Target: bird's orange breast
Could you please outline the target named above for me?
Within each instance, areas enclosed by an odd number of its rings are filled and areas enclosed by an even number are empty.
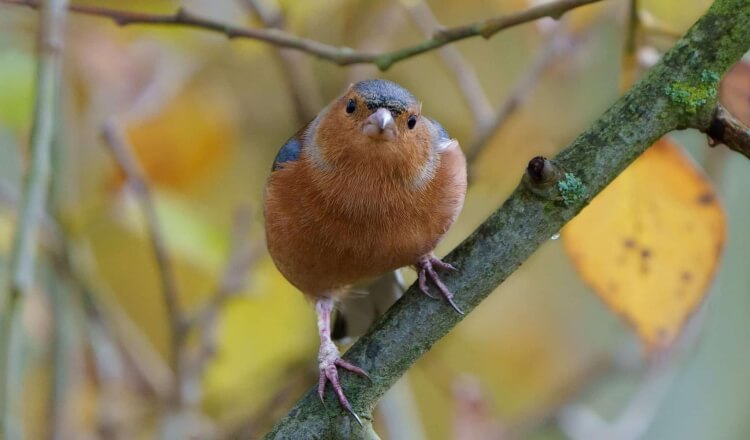
[[[268,249],[275,263],[284,276],[305,294],[315,296],[335,296],[343,293],[349,285],[370,279],[401,267],[414,264],[420,256],[430,253],[461,211],[466,187],[465,159],[458,146],[439,155],[434,177],[418,188],[396,179],[381,165],[372,162],[353,165],[345,172],[321,172],[306,158],[284,164],[283,168],[272,173],[267,183],[264,208]]]

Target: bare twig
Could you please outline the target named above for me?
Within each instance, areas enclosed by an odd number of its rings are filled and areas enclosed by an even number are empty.
[[[293,98],[299,124],[305,124],[314,118],[322,105],[322,97],[318,88],[309,60],[304,58],[303,52],[280,48],[275,48],[274,52],[280,64]],[[269,5],[258,0],[244,0],[243,4],[254,13],[267,29],[273,29],[286,30],[286,20],[278,5]]]
[[[630,0],[628,4],[628,18],[626,30],[625,42],[621,57],[622,61],[620,80],[620,92],[625,93],[631,87],[635,80],[637,67],[636,56],[637,54],[640,23],[638,12],[638,0]]]
[[[504,15],[465,25],[439,30],[430,38],[418,44],[383,53],[371,53],[358,51],[345,47],[340,47],[301,37],[276,29],[258,29],[235,26],[201,17],[180,9],[172,14],[153,14],[132,12],[96,6],[70,5],[70,11],[79,14],[103,17],[111,19],[120,26],[140,24],[155,24],[197,28],[224,34],[229,38],[239,38],[256,40],[305,52],[339,65],[366,63],[376,64],[381,70],[386,70],[394,64],[417,55],[436,49],[453,42],[477,36],[488,38],[505,29],[545,17],[559,18],[567,11],[602,0],[559,0],[529,8],[520,12]],[[0,0],[1,3],[38,8],[40,3],[36,0]]]
[[[507,121],[521,106],[530,94],[546,69],[556,60],[563,48],[572,47],[570,38],[567,34],[567,26],[562,22],[549,37],[544,45],[539,51],[519,80],[510,92],[508,96],[498,109],[492,122],[480,133],[476,137],[466,150],[467,162],[471,168],[489,141],[504,125]]]
[[[474,68],[469,64],[458,49],[453,45],[446,45],[437,51],[446,68],[450,70],[474,119],[476,133],[482,133],[490,123],[494,116],[494,111],[490,102],[482,87]],[[402,0],[402,3],[409,13],[412,19],[426,36],[430,36],[442,28],[428,4],[423,0]]]
[[[150,188],[147,183],[143,170],[133,155],[122,134],[114,121],[108,121],[103,130],[103,135],[110,152],[126,178],[127,184],[137,199],[143,212],[146,227],[158,269],[169,326],[171,355],[170,363],[174,376],[173,403],[179,407],[182,400],[180,387],[182,375],[182,367],[181,363],[183,343],[182,313],[180,309],[177,284],[156,210]]]
[[[750,159],[750,129],[732,115],[729,112],[725,107],[719,104],[716,109],[712,123],[706,133],[709,137],[712,146],[720,142],[729,148],[745,156]]]
[[[18,302],[21,296],[26,295],[33,285],[37,238],[47,202],[50,174],[50,158],[56,123],[59,88],[67,4],[67,0],[51,0],[43,6],[39,27],[39,62],[36,79],[36,93],[33,124],[31,136],[31,157],[24,179],[20,211],[9,263],[10,285],[2,299],[4,312],[2,318],[0,340],[0,414],[2,418],[2,429],[5,438],[16,438],[11,429],[11,422],[18,419],[14,417],[12,401],[8,388],[10,365],[12,358],[13,323],[18,309]]]

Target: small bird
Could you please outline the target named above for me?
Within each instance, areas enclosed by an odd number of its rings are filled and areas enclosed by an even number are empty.
[[[433,251],[461,211],[466,191],[466,162],[459,145],[438,122],[421,114],[421,104],[410,92],[393,82],[376,79],[353,84],[283,145],[276,156],[265,190],[264,209],[267,245],[273,261],[285,278],[315,303],[320,341],[318,395],[323,398],[326,384],[330,382],[341,405],[359,421],[341,387],[337,367],[367,377],[364,370],[342,359],[331,337],[331,315],[335,302],[349,294],[351,286],[371,280],[405,266],[413,266],[417,269],[419,290],[432,298],[427,285],[429,279],[456,312],[462,313],[453,300],[453,295],[440,279],[438,271],[456,269],[433,255]]]

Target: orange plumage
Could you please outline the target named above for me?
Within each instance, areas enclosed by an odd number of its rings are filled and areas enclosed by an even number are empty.
[[[420,285],[427,294],[425,282],[429,277],[449,300],[452,295],[442,285],[432,267],[449,268],[430,254],[455,220],[462,207],[466,188],[466,167],[464,157],[456,141],[450,138],[438,123],[421,115],[421,106],[408,91],[389,81],[373,80],[355,84],[320,113],[317,118],[297,133],[280,151],[266,186],[265,203],[266,235],[269,251],[276,265],[285,277],[305,294],[316,299],[321,337],[321,396],[326,381],[331,381],[343,406],[352,411],[338,384],[335,365],[362,373],[359,369],[342,361],[330,340],[330,310],[334,298],[347,294],[347,286],[371,279],[404,266],[415,265],[420,271]]]

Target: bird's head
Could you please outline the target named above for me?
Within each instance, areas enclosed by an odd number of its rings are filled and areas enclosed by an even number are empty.
[[[421,105],[411,93],[395,83],[384,80],[369,80],[353,84],[337,103],[340,109],[344,111],[349,121],[349,125],[360,129],[363,135],[376,142],[383,142],[406,141],[409,137],[409,133],[414,131],[420,119]]]
[[[359,82],[350,86],[343,95],[331,103],[319,120],[315,140],[323,159],[327,162],[377,161],[385,165],[389,164],[400,167],[405,167],[403,171],[408,172],[407,168],[421,169],[432,158],[441,129],[429,119],[421,115],[421,104],[408,90],[390,81],[377,79]]]

